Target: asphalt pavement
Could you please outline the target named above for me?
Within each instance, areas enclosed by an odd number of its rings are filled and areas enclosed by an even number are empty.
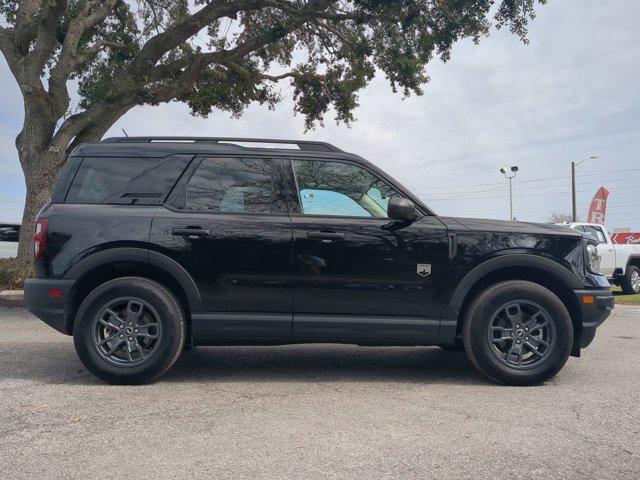
[[[474,370],[463,353],[423,347],[382,348],[324,345],[269,347],[201,347],[185,353],[171,371],[151,386],[108,386],[89,374],[77,359],[71,338],[55,332],[22,309],[0,308],[0,479],[107,478],[205,478],[290,479],[529,478],[640,478],[640,308],[618,306],[581,358],[570,358],[564,369],[551,381],[536,387],[502,387],[488,381]]]

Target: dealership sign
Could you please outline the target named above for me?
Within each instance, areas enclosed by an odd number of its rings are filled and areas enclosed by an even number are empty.
[[[606,205],[609,192],[606,188],[600,187],[594,196],[591,203],[588,216],[588,222],[590,223],[605,224]]]
[[[612,242],[615,244],[629,244],[640,245],[640,233],[625,232],[621,233],[614,233],[611,237]]]

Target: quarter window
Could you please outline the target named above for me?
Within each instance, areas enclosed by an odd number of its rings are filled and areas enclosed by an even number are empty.
[[[281,184],[281,168],[279,160],[271,160],[240,158],[205,158],[188,181],[186,188],[185,209],[193,211],[220,213],[249,213],[254,214],[287,213],[286,206],[283,198]]]
[[[296,178],[299,199],[304,215],[319,215],[387,218],[387,208],[390,197],[396,195],[396,191],[376,176],[367,170],[357,166],[341,162],[296,160],[292,162]]]
[[[191,156],[176,155],[165,158],[109,158],[89,157],[84,159],[73,181],[66,198],[65,203],[89,204],[121,204],[160,205],[190,160]]]

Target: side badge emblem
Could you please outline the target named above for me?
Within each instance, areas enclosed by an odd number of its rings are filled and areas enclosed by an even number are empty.
[[[431,264],[417,264],[417,274],[423,277],[430,275],[431,271]]]

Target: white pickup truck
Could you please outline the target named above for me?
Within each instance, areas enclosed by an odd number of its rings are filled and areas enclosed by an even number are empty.
[[[629,294],[636,294],[640,293],[640,245],[614,244],[612,241],[609,233],[604,225],[589,223],[572,223],[567,226],[573,229],[586,233],[598,241],[597,251],[601,258],[600,268],[600,272],[606,276],[610,283],[618,285],[622,288],[623,292]]]

